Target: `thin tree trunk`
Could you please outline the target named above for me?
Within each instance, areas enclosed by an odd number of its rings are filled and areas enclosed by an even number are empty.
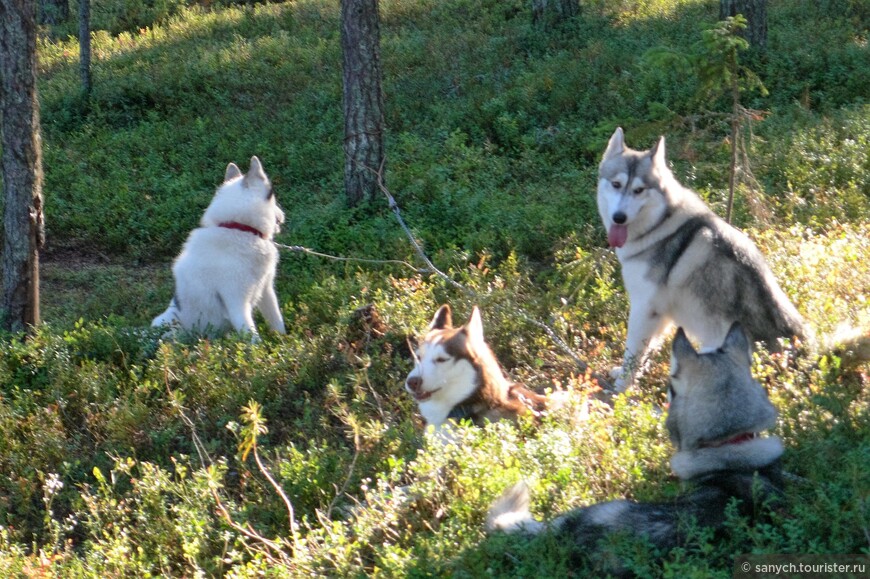
[[[719,19],[721,20],[741,14],[747,19],[747,26],[742,34],[751,46],[761,51],[766,50],[767,36],[767,0],[720,0],[720,12]]]
[[[90,0],[80,0],[79,9],[79,34],[80,56],[80,76],[82,85],[82,89],[86,97],[90,95],[92,85],[91,80],[91,41],[90,18]]]
[[[732,49],[729,59],[729,68],[731,72],[731,85],[732,107],[731,130],[731,156],[729,176],[729,192],[726,211],[726,222],[731,223],[735,193],[737,182],[738,160],[738,151],[739,145],[741,120],[740,101],[740,86],[738,82],[738,70],[736,49]]]
[[[383,99],[381,83],[378,0],[341,0],[341,41],[343,60],[343,101],[345,125],[345,139],[344,143],[345,161],[344,179],[347,198],[350,205],[355,205],[364,199],[374,197],[378,190],[378,179],[375,171],[383,170],[384,154],[384,130]]]
[[[734,110],[731,125],[731,157],[729,175],[729,192],[727,202],[725,222],[731,223],[736,186],[738,153],[738,139],[740,139],[740,120],[738,116],[738,111]]]
[[[0,326],[11,331],[21,331],[39,323],[39,250],[44,238],[42,203],[42,171],[39,114],[36,86],[36,33],[34,0],[0,0],[0,93],[3,187],[5,204],[2,257],[2,301],[0,305]]]

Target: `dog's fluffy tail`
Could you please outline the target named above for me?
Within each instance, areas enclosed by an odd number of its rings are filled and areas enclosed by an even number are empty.
[[[860,365],[870,361],[870,329],[865,328],[861,329],[851,327],[843,324],[827,341],[825,350],[833,353],[841,358],[844,369],[855,369]]]
[[[491,506],[486,519],[486,527],[488,531],[500,530],[508,533],[523,532],[536,534],[544,530],[545,524],[534,519],[529,509],[530,501],[530,492],[526,483],[521,481],[505,491]]]

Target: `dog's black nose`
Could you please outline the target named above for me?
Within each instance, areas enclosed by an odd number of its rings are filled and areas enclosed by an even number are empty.
[[[614,223],[621,225],[625,223],[627,219],[627,217],[625,213],[621,211],[614,213],[612,218]]]
[[[415,390],[419,389],[422,385],[422,378],[418,376],[412,376],[407,378],[406,383],[410,389]]]

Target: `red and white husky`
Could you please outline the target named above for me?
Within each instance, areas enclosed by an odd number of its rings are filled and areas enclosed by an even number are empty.
[[[451,307],[445,304],[438,309],[415,355],[415,366],[406,379],[405,388],[415,399],[427,424],[433,426],[437,434],[441,433],[450,420],[457,421],[467,419],[477,425],[506,418],[515,420],[519,414],[540,410],[545,406],[546,398],[506,378],[493,353],[485,341],[480,311],[475,305],[467,324],[457,328],[453,328]]]

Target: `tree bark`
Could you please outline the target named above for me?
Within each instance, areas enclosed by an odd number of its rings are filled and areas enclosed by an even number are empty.
[[[79,9],[79,30],[80,64],[80,75],[83,93],[88,97],[91,91],[91,39],[90,16],[90,0],[80,0]]]
[[[4,222],[2,256],[2,301],[0,305],[0,324],[5,329],[16,332],[35,326],[40,320],[39,303],[39,250],[44,239],[42,200],[42,169],[39,114],[36,85],[36,9],[34,0],[0,0],[0,115],[0,139],[2,143],[2,165],[4,202]]]
[[[367,198],[372,199],[378,191],[378,171],[382,171],[384,162],[384,122],[381,80],[379,18],[377,0],[341,0],[341,40],[343,63],[343,101],[345,125],[345,139],[344,144],[345,160],[344,181],[348,203],[352,206]]]
[[[748,41],[751,46],[761,51],[766,50],[767,36],[767,0],[720,0],[720,12],[719,19],[721,20],[741,14],[747,19],[747,26],[743,33],[744,38]]]

